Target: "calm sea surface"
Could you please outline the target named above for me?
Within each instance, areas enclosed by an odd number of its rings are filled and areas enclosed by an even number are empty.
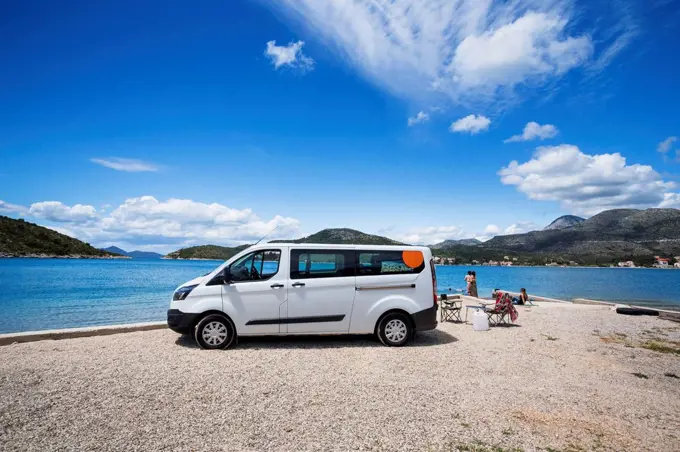
[[[172,292],[181,283],[210,271],[219,265],[218,261],[124,260],[6,259],[0,259],[0,333],[37,330],[164,320]],[[440,266],[436,268],[440,292],[464,288],[464,275],[471,269],[476,270],[480,296],[488,297],[494,287],[517,291],[526,286],[528,293],[564,299],[581,297],[605,300],[625,301],[680,309],[680,270],[548,268],[527,268]]]

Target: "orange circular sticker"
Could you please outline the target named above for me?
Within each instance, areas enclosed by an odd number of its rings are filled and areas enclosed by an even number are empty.
[[[408,267],[412,268],[416,268],[422,265],[424,261],[423,255],[421,251],[403,251],[402,256],[404,262]]]

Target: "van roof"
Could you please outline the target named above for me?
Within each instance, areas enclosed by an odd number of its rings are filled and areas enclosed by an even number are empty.
[[[407,249],[420,250],[430,249],[426,246],[398,245],[378,245],[332,244],[301,243],[279,242],[271,242],[269,243],[262,243],[255,246],[260,247],[274,246],[297,247],[313,248],[322,249],[326,248],[331,249],[345,249],[350,248],[354,249],[377,250],[403,250]]]

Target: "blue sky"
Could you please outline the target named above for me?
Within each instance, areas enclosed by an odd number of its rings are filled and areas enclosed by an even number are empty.
[[[4,2],[0,8],[0,214],[22,217],[98,245],[165,251],[192,244],[248,242],[279,225],[274,237],[295,237],[329,227],[351,227],[415,243],[432,243],[448,238],[485,237],[540,228],[562,214],[592,215],[613,207],[680,207],[680,154],[679,71],[680,1],[632,2],[534,1],[379,1],[376,9],[364,1],[263,1],[200,2]]]

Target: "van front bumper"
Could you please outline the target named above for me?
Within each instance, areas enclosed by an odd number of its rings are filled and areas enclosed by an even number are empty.
[[[412,316],[414,323],[415,331],[422,331],[431,330],[436,328],[438,323],[437,320],[437,311],[438,307],[435,303],[432,307],[415,313]]]
[[[201,314],[189,313],[184,313],[177,309],[169,309],[167,312],[167,321],[169,329],[181,334],[191,334],[194,326],[195,326]]]

